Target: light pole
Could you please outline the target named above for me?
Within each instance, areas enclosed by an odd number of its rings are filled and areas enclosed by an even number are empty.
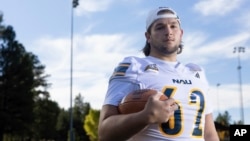
[[[75,8],[79,5],[78,0],[74,0],[72,1],[71,14],[71,40],[70,55],[70,141],[74,141],[73,123],[73,114],[72,99],[72,94],[73,78],[73,40],[74,24],[74,8]]]
[[[242,68],[241,66],[240,53],[244,53],[245,51],[245,47],[241,47],[241,46],[239,47],[234,47],[234,49],[233,53],[238,53],[238,66],[237,68],[239,73],[238,77],[239,75],[239,87],[240,95],[240,99],[241,111],[240,109],[241,113],[241,116],[242,124],[244,124],[244,109],[243,102],[242,87],[241,72],[241,68]]]
[[[0,22],[4,21],[3,20],[3,13],[0,9]]]
[[[218,109],[218,113],[220,113],[219,99],[219,86],[222,84],[218,83],[217,83],[216,87],[217,85],[217,103]]]

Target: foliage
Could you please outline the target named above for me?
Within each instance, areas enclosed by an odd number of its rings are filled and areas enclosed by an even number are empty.
[[[229,126],[230,125],[231,117],[228,112],[229,111],[225,111],[224,114],[219,113],[219,114],[216,119],[217,122],[225,126]]]
[[[243,125],[243,121],[241,120],[237,121],[233,121],[235,122],[232,124],[239,125]]]
[[[0,141],[3,139],[3,134],[20,135],[27,135],[31,133],[31,129],[30,126],[32,125],[34,116],[33,111],[35,100],[40,94],[44,95],[49,96],[46,90],[49,84],[45,81],[48,75],[44,75],[45,66],[43,66],[35,55],[25,50],[24,46],[15,39],[16,35],[12,26],[4,26],[0,21],[0,119]],[[37,88],[44,88],[45,90],[41,90]],[[2,16],[1,19],[2,22]]]
[[[16,34],[12,26],[6,26],[2,24],[3,18],[0,12],[0,141],[15,140],[15,141],[32,140],[44,140],[67,141],[67,135],[69,131],[70,111],[72,109],[65,110],[60,108],[57,102],[50,100],[50,93],[47,91],[51,84],[49,84],[46,79],[50,76],[45,74],[45,66],[41,64],[37,56],[30,52],[27,52],[24,46],[16,40]],[[79,94],[75,99],[75,104],[73,108],[73,125],[75,136],[75,141],[89,141],[89,137],[82,125],[84,124],[85,118],[90,109],[90,104],[83,101],[83,97]],[[96,132],[95,128],[87,130],[90,132]],[[99,114],[95,119],[95,120],[99,118]]]
[[[100,111],[98,110],[90,109],[89,113],[86,117],[85,121],[84,122],[84,126],[83,124],[85,131],[86,129],[87,135],[89,135],[91,141],[98,141],[98,127],[99,121]]]
[[[83,97],[82,98],[81,94],[78,94],[75,99],[74,102],[75,103],[74,106],[73,114],[74,120],[72,121],[74,121],[73,125],[74,123],[75,135],[75,139],[78,141],[83,141],[81,140],[88,141],[89,139],[89,137],[87,136],[85,131],[83,127],[81,126],[84,124],[84,120],[89,111],[90,107],[90,104],[89,103],[85,103]]]
[[[224,114],[219,113],[219,114],[216,119],[215,122],[220,125],[221,128],[217,128],[217,132],[220,140],[225,140],[229,138],[229,129],[231,118],[231,117],[227,111],[225,111]]]
[[[57,118],[56,128],[57,132],[57,138],[55,138],[59,141],[67,141],[67,136],[69,128],[69,112],[64,110],[65,109],[61,109],[59,114]]]
[[[33,134],[33,138],[37,139],[37,140],[42,138],[47,140],[51,139],[55,139],[57,134],[56,130],[57,118],[59,114],[60,110],[60,109],[57,103],[48,99],[49,98],[40,98],[40,99],[36,101],[34,111],[34,119],[32,134]]]

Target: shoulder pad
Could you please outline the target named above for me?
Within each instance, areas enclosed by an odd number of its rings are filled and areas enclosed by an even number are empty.
[[[112,73],[111,79],[116,78],[131,77],[129,78],[133,77],[137,77],[135,76],[137,75],[139,70],[138,69],[138,58],[136,57],[125,57],[118,65],[114,70],[113,75]]]
[[[202,71],[202,69],[199,65],[191,63],[184,65],[187,67],[192,71]]]

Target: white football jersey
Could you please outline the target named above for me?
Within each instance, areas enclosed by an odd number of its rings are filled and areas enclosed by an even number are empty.
[[[155,89],[164,93],[167,97],[171,97],[175,99],[179,106],[179,109],[175,111],[174,118],[171,118],[167,123],[157,124],[151,124],[146,127],[140,132],[133,136],[129,141],[167,141],[204,141],[203,134],[204,136],[204,129],[205,115],[212,112],[212,108],[207,94],[208,92],[208,85],[204,71],[200,66],[193,64],[184,65],[179,62],[168,62],[149,56],[144,58],[132,57],[126,57],[115,69],[113,74],[110,79],[109,85],[105,100],[103,105],[109,104],[117,106],[125,95],[132,91],[139,89],[144,89],[146,88]]]

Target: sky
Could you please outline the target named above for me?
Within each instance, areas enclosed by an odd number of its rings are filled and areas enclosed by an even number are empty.
[[[210,92],[214,108],[214,119],[220,113],[228,111],[231,118],[231,122],[242,120],[241,111],[243,111],[244,119],[245,124],[250,124],[250,76],[248,72],[250,71],[250,0],[137,0],[79,0],[79,5],[72,10],[71,0],[0,0],[0,10],[4,16],[4,25],[12,25],[16,33],[16,39],[25,46],[27,52],[31,52],[36,55],[42,64],[46,66],[45,73],[50,75],[47,81],[53,85],[48,90],[51,96],[51,100],[56,101],[61,108],[70,108],[70,78],[71,46],[71,33],[73,33],[72,80],[72,94],[73,98],[80,93],[84,98],[84,102],[89,102],[94,109],[101,109],[108,86],[108,80],[117,64],[126,56],[139,56],[143,57],[141,50],[145,43],[145,23],[148,11],[154,8],[163,6],[170,7],[177,12],[181,20],[181,26],[184,31],[183,39],[184,47],[182,54],[178,55],[178,60],[185,64],[191,62],[202,66],[206,71],[207,78],[210,85]],[[233,53],[235,47],[244,47],[246,52],[239,52]],[[241,71],[237,70],[240,61]],[[73,10],[73,23],[71,20]],[[70,29],[73,24],[73,30]],[[239,91],[241,86],[242,92]],[[241,102],[243,106],[242,110]]]

